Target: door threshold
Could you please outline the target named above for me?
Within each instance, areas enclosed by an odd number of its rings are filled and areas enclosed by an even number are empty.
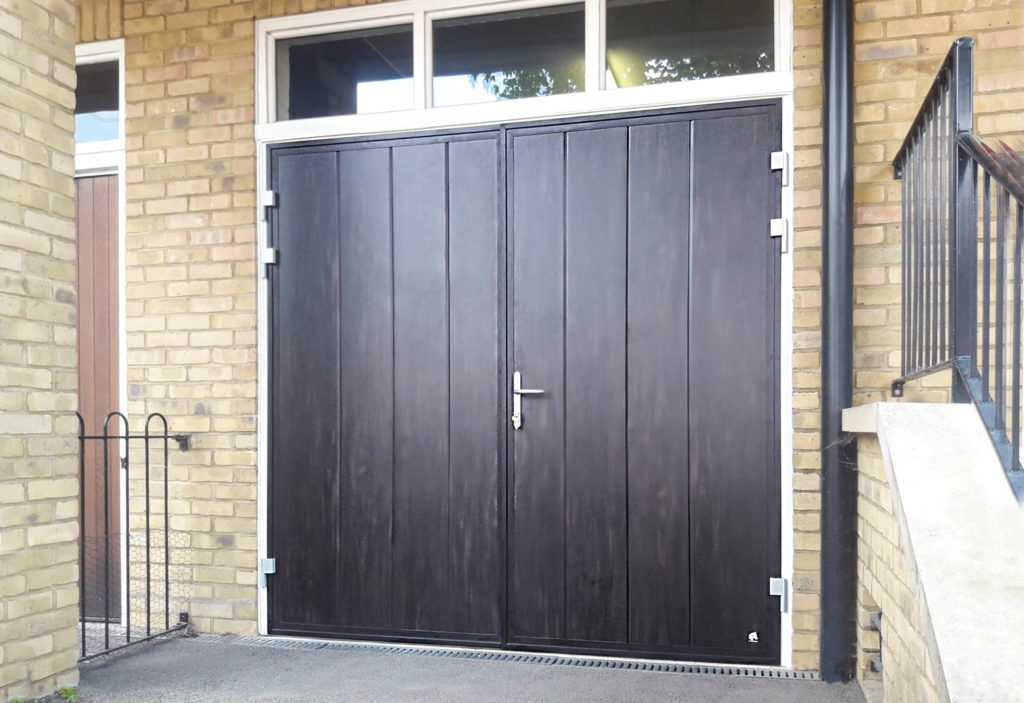
[[[563,666],[708,675],[799,680],[820,680],[819,672],[793,669],[779,666],[706,662],[560,653],[499,649],[491,647],[476,647],[339,639],[325,639],[275,635],[245,636],[241,635],[225,637],[220,635],[204,634],[195,638],[201,641],[218,641],[235,645],[300,650],[345,651],[351,652],[399,654],[488,661],[505,661]]]

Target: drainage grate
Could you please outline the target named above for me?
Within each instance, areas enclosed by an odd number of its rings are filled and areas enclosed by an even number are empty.
[[[326,641],[268,637],[237,636],[230,640],[216,635],[201,635],[195,639],[225,641],[237,645],[296,650],[311,650],[410,655],[443,658],[528,663],[564,666],[710,675],[799,680],[819,680],[818,672],[793,670],[780,667],[743,665],[709,664],[682,662],[576,656],[502,651],[395,645],[341,641]]]

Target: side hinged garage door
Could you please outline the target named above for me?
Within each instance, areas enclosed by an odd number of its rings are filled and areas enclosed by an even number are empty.
[[[778,216],[780,183],[768,164],[780,141],[779,107],[775,104],[559,123],[472,133],[272,150],[272,180],[280,200],[271,222],[279,263],[270,272],[270,551],[278,566],[269,588],[271,632],[490,643],[513,647],[776,662],[779,656],[779,602],[768,594],[768,579],[779,575],[778,285],[780,243],[769,236],[769,220]]]

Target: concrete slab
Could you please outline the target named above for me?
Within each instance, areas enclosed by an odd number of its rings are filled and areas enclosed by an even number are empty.
[[[929,650],[937,666],[936,685],[945,686],[951,703],[1024,703],[1024,547],[1024,511],[1016,500],[976,408],[968,404],[879,403],[844,411],[844,430],[878,435],[910,572],[911,586],[924,606],[921,613],[930,632]]]
[[[179,702],[200,703],[309,701],[377,703],[396,701],[433,703],[490,702],[559,703],[616,701],[729,703],[864,703],[858,685],[724,676],[583,668],[528,663],[450,659],[402,654],[276,649],[180,638],[156,644],[131,654],[86,666],[81,673],[80,703],[148,703]]]

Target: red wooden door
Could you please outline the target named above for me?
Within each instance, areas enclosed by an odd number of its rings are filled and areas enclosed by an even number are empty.
[[[109,413],[119,409],[119,337],[118,190],[117,175],[76,178],[77,210],[77,310],[78,314],[79,408],[88,435],[102,434],[104,420]],[[87,441],[84,453],[85,481],[85,503],[83,537],[85,541],[85,616],[118,619],[120,614],[120,470],[119,465],[120,443],[109,441],[107,469],[104,477],[104,453],[102,442]],[[109,425],[110,434],[122,434],[123,430],[115,418]]]

